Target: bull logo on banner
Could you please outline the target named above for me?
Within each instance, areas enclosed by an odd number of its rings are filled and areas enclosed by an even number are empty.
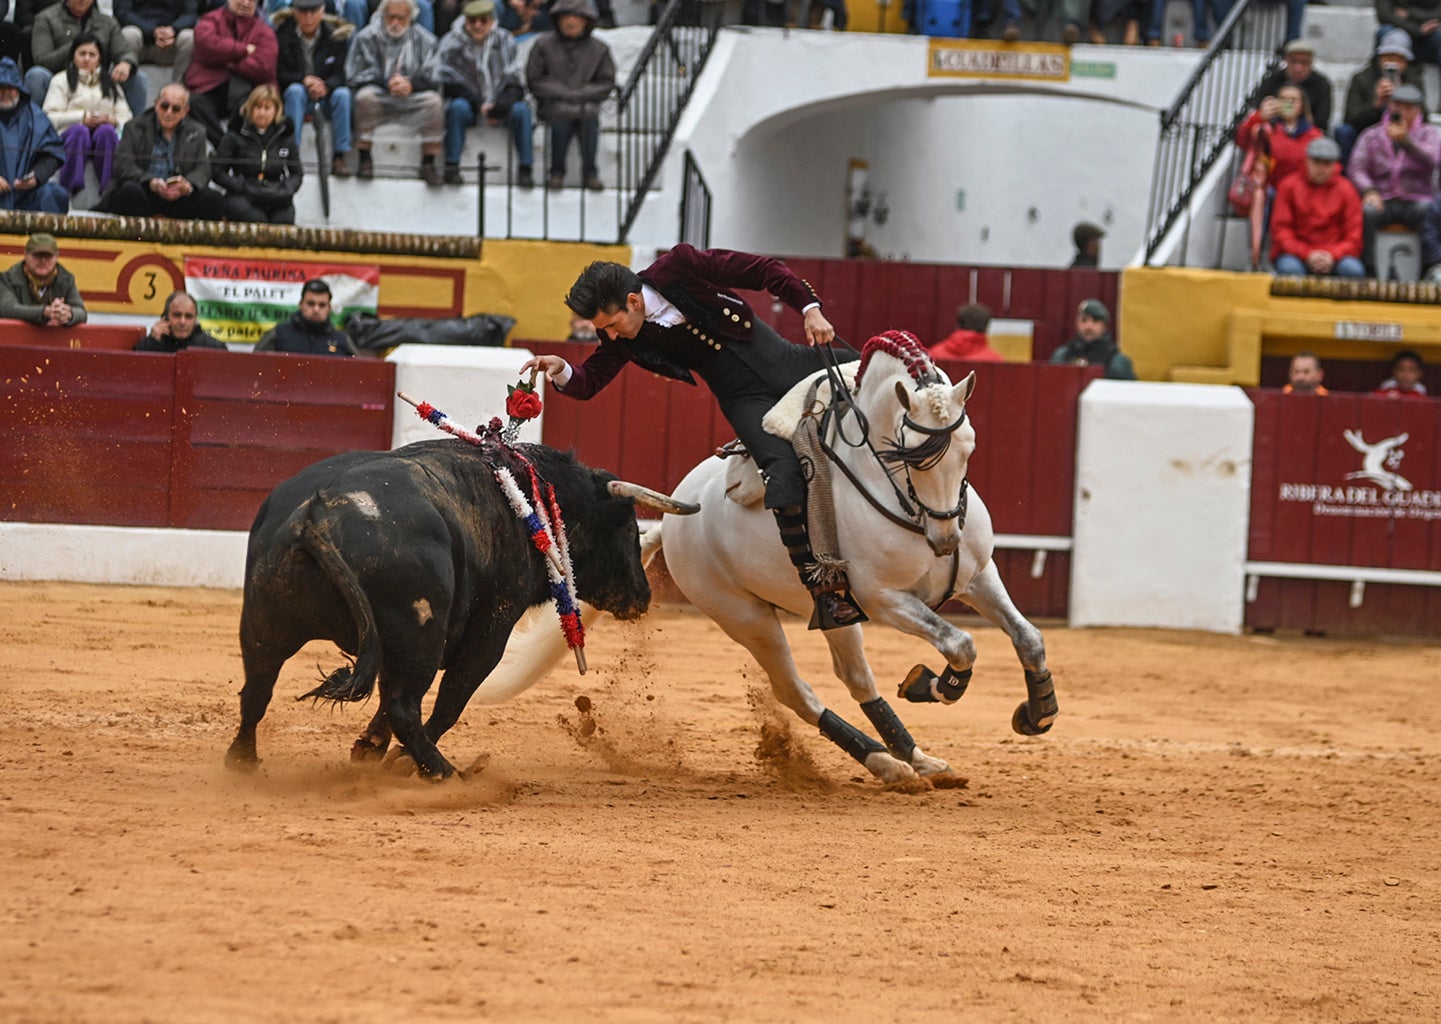
[[[1407,432],[1372,443],[1367,443],[1360,430],[1350,429],[1343,431],[1343,436],[1363,457],[1361,470],[1345,474],[1347,479],[1359,479],[1374,482],[1387,491],[1414,491],[1413,483],[1394,471],[1399,467],[1404,456],[1403,446],[1410,437]]]

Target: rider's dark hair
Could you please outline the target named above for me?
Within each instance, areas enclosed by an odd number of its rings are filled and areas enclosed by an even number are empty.
[[[627,295],[641,293],[641,282],[638,276],[627,267],[614,262],[596,261],[587,266],[581,273],[565,298],[565,303],[576,315],[589,319],[601,313],[613,313],[625,308]]]

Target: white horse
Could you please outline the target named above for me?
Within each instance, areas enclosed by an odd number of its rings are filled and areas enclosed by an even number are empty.
[[[1013,713],[1012,729],[1028,736],[1048,731],[1058,711],[1040,632],[1015,608],[992,561],[993,529],[986,506],[966,482],[967,463],[976,441],[964,408],[974,386],[974,373],[954,386],[910,334],[891,331],[865,344],[850,410],[826,416],[824,435],[836,471],[832,479],[837,537],[854,597],[872,620],[928,640],[947,662],[940,677],[918,664],[899,687],[900,696],[912,701],[953,703],[965,692],[977,653],[971,636],[933,611],[955,596],[1007,632],[1024,667],[1028,697]],[[834,670],[881,736],[884,746],[848,724],[823,704],[798,672],[777,615],[778,608],[806,617],[813,603],[789,561],[770,512],[756,504],[743,505],[727,496],[727,461],[712,457],[694,468],[674,491],[676,499],[701,505],[694,517],[666,517],[641,540],[645,556],[663,548],[667,567],[683,594],[753,655],[767,674],[776,699],[837,743],[883,782],[892,782],[949,771],[947,763],[922,752],[880,693],[864,652],[860,624],[824,632]],[[564,648],[538,649],[549,630],[516,635],[506,660],[476,695],[481,701],[501,701],[540,678]]]

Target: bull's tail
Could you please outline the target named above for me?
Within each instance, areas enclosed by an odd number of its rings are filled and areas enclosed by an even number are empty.
[[[548,603],[529,612],[511,633],[502,660],[477,690],[473,700],[485,704],[497,704],[513,698],[545,678],[567,653],[565,637],[558,627],[553,604]],[[641,553],[643,564],[648,565],[662,546],[661,526],[659,522],[641,537]],[[603,613],[587,603],[580,602],[582,619],[588,632]]]
[[[378,633],[371,604],[352,568],[343,558],[327,534],[317,528],[307,509],[306,518],[297,526],[297,541],[314,559],[342,595],[349,609],[357,630],[357,656],[354,663],[335,670],[316,688],[300,696],[297,700],[314,699],[337,703],[362,701],[369,697],[375,687],[380,659]]]

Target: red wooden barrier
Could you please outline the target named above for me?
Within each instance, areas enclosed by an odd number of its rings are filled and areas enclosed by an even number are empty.
[[[1299,565],[1372,567],[1441,571],[1441,404],[1333,394],[1322,398],[1285,395],[1277,391],[1251,390],[1256,409],[1249,560]],[[1263,578],[1246,610],[1246,624],[1258,628],[1289,628],[1328,632],[1441,634],[1441,587],[1366,582],[1361,606],[1350,608],[1351,583],[1338,580]],[[1369,459],[1348,438],[1369,446],[1406,435]]]
[[[0,319],[0,345],[32,346],[36,347],[127,351],[132,350],[145,332],[138,326],[84,324],[74,327],[42,327],[22,320]]]
[[[5,481],[0,518],[12,521],[245,530],[268,491],[304,466],[341,451],[390,447],[394,365],[376,360],[314,359],[280,355],[188,351],[173,355],[0,346],[0,433],[8,442],[0,449],[0,480]]]

